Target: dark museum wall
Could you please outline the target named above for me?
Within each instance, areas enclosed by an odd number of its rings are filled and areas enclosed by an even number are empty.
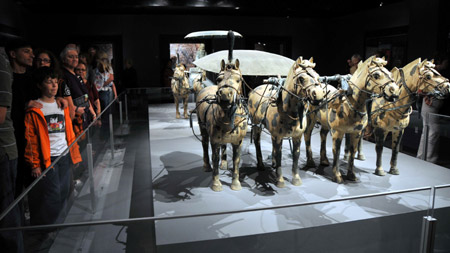
[[[440,22],[444,13],[438,9],[444,0],[430,0],[425,3],[419,0],[408,0],[374,9],[336,18],[325,17],[321,18],[253,17],[190,15],[160,15],[138,14],[133,15],[103,14],[99,15],[89,14],[80,15],[63,13],[35,13],[31,10],[18,11],[13,0],[0,1],[0,23],[16,28],[27,38],[35,42],[36,46],[48,48],[58,53],[65,44],[107,39],[115,41],[122,52],[116,59],[116,68],[120,68],[120,63],[127,58],[133,59],[138,73],[140,87],[153,87],[160,86],[161,71],[168,59],[168,38],[182,42],[185,35],[194,31],[215,29],[236,30],[245,36],[236,41],[236,48],[246,48],[245,38],[284,38],[291,44],[287,56],[294,59],[300,55],[308,58],[313,56],[317,64],[316,70],[322,75],[328,75],[346,72],[346,60],[355,52],[367,57],[364,52],[367,35],[379,31],[401,28],[407,33],[408,46],[406,52],[408,61],[421,56],[430,58],[438,46],[438,35],[447,36]],[[226,42],[215,40],[208,45],[216,51],[226,49]],[[115,71],[120,77],[120,69]]]

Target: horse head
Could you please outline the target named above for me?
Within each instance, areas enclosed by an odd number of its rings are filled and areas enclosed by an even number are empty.
[[[373,56],[364,61],[359,63],[356,72],[352,76],[350,83],[356,83],[361,81],[360,78],[365,78],[363,91],[371,93],[377,96],[382,96],[388,101],[393,101],[398,98],[399,94],[399,88],[392,76],[392,73],[390,72],[384,67],[388,62],[384,58],[380,58]]]
[[[188,89],[190,88],[187,74],[186,67],[184,64],[177,64],[174,71],[173,78],[172,76],[173,81],[177,82],[178,84],[177,86],[178,90],[184,89]]]
[[[234,63],[228,62],[227,64],[223,59],[221,62],[221,70],[218,75],[217,82],[218,89],[216,94],[217,96],[218,102],[221,106],[230,107],[235,105],[238,99],[241,95],[242,75],[239,66],[240,64],[237,58]]]
[[[292,67],[286,79],[285,88],[297,96],[307,98],[313,105],[317,105],[324,99],[326,95],[325,90],[325,85],[319,82],[319,76],[317,72],[313,69],[316,65],[313,61],[312,57],[308,60],[304,59],[300,56],[296,61]]]
[[[418,93],[425,95],[430,95],[434,96],[438,98],[444,98],[448,96],[450,92],[450,84],[448,79],[444,77],[435,69],[435,65],[433,60],[431,61],[425,60],[422,62],[417,64],[418,67],[416,68],[414,74],[418,75]]]
[[[206,71],[203,70],[201,74],[202,75],[197,76],[193,81],[193,88],[195,93],[197,93],[206,86],[204,84],[203,82],[206,81]]]

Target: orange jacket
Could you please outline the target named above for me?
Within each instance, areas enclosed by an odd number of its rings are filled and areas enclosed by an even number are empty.
[[[40,167],[43,171],[51,165],[50,143],[47,124],[44,115],[40,109],[34,108],[28,108],[25,117],[25,137],[26,141],[25,156],[25,161],[30,165],[32,169]],[[76,139],[73,131],[72,122],[70,118],[69,108],[65,108],[64,113],[67,145],[69,145]],[[70,149],[70,153],[73,164],[76,164],[82,161],[78,145],[76,142]]]

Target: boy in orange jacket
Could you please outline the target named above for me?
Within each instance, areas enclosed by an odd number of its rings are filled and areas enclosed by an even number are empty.
[[[33,76],[34,80],[41,91],[41,96],[37,101],[43,105],[42,108],[28,108],[25,117],[25,137],[26,141],[25,160],[31,169],[31,176],[35,178],[39,177],[44,170],[49,167],[56,158],[61,157],[60,159],[34,187],[29,193],[30,221],[31,225],[51,224],[56,222],[60,214],[64,213],[67,200],[69,196],[71,177],[70,158],[74,164],[81,162],[81,157],[78,145],[75,143],[70,149],[70,154],[67,154],[68,147],[74,142],[75,138],[68,108],[64,110],[60,109],[56,103],[55,96],[58,90],[58,73],[48,67],[44,67],[36,70]]]

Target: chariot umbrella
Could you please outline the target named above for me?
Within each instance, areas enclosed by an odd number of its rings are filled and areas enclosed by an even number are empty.
[[[254,50],[233,50],[233,59],[239,59],[242,75],[263,76],[277,76],[275,75],[287,76],[288,73],[294,62],[292,59],[276,54]],[[229,51],[227,49],[222,51],[216,52],[206,56],[193,62],[197,66],[207,71],[218,73],[220,72],[220,62],[227,59]]]
[[[229,31],[221,30],[213,30],[211,31],[199,31],[190,33],[183,38],[188,39],[195,39],[202,38],[206,39],[221,38],[227,38],[227,36]],[[237,38],[241,38],[243,37],[240,33],[233,31],[235,37]]]

